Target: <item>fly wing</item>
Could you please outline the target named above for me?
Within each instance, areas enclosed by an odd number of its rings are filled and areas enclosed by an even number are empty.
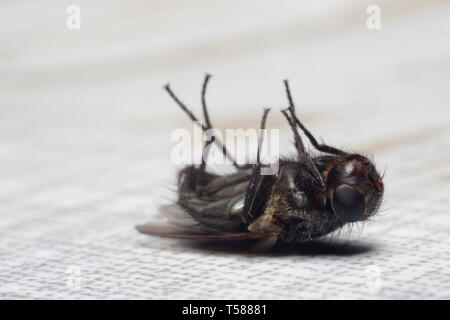
[[[178,206],[176,205],[169,206],[165,206],[160,208],[160,214],[168,221],[155,221],[136,226],[137,230],[142,233],[152,235],[175,238],[196,239],[234,240],[244,240],[270,238],[276,237],[278,234],[272,230],[263,230],[259,232],[228,232],[205,226],[201,224],[191,217]]]
[[[204,239],[227,240],[244,240],[270,238],[277,236],[277,234],[272,232],[262,232],[258,233],[246,232],[234,233],[217,231],[211,232],[199,231],[194,229],[186,228],[166,223],[156,222],[149,222],[135,227],[140,232],[146,234],[173,238],[196,239]]]

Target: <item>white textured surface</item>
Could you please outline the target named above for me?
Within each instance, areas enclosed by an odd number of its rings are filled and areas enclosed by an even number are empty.
[[[449,1],[378,1],[382,14],[382,30],[370,31],[365,26],[367,1],[323,1],[319,3],[246,1],[126,1],[105,1],[76,1],[82,11],[82,29],[70,32],[65,26],[67,1],[2,1],[0,8],[0,240],[0,298],[206,298],[229,299],[367,298],[450,298],[450,198],[450,105]],[[233,248],[142,236],[132,226],[150,219],[160,205],[173,199],[174,166],[170,162],[170,135],[173,129],[191,125],[160,88],[170,79],[175,91],[198,112],[200,87],[205,70],[214,74],[209,91],[210,115],[219,128],[256,127],[262,107],[271,106],[277,110],[286,103],[281,80],[288,77],[305,124],[329,143],[372,152],[381,171],[387,166],[385,204],[375,222],[341,233],[340,239],[268,255],[250,255]],[[274,112],[269,120],[269,127],[282,128],[286,144],[291,137],[282,117]]]

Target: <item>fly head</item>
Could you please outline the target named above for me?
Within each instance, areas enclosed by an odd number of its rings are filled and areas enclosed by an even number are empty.
[[[368,158],[357,154],[351,154],[345,156],[341,161],[333,165],[329,173],[327,182],[328,190],[328,197],[333,211],[342,222],[351,222],[364,221],[375,214],[379,207],[383,196],[384,188],[382,178],[376,170],[375,167]]]

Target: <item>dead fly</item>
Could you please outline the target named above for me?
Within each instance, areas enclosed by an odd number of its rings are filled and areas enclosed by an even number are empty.
[[[285,158],[280,159],[278,171],[272,175],[261,175],[262,165],[260,161],[261,136],[258,145],[257,164],[238,165],[218,139],[212,139],[205,144],[214,143],[223,151],[224,156],[232,161],[236,171],[228,175],[218,175],[207,171],[205,158],[199,166],[191,165],[180,171],[178,177],[178,204],[183,210],[168,207],[166,214],[171,221],[167,223],[153,222],[137,226],[137,230],[143,233],[167,237],[201,239],[233,240],[258,239],[257,246],[268,249],[278,242],[306,241],[325,235],[349,223],[364,221],[375,214],[382,200],[383,192],[383,184],[382,179],[369,159],[359,154],[348,153],[328,145],[320,144],[298,118],[287,81],[284,81],[289,104],[288,108],[281,111],[293,132],[297,155],[291,159]],[[212,127],[205,100],[205,93],[210,76],[207,75],[203,84],[202,99],[204,122],[201,126],[204,132]],[[323,154],[313,157],[306,151],[298,129],[300,129],[314,147]],[[198,121],[195,115],[184,105],[167,85],[165,89],[183,111],[194,121]],[[269,109],[264,109],[260,128],[264,130]],[[192,223],[187,223],[185,219],[190,219]]]

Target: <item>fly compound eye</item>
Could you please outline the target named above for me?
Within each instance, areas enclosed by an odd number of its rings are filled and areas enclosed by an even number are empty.
[[[332,204],[333,210],[338,217],[343,221],[348,222],[353,222],[358,221],[362,219],[366,208],[364,196],[357,190],[349,185],[344,184],[339,186],[335,189],[333,193]]]

